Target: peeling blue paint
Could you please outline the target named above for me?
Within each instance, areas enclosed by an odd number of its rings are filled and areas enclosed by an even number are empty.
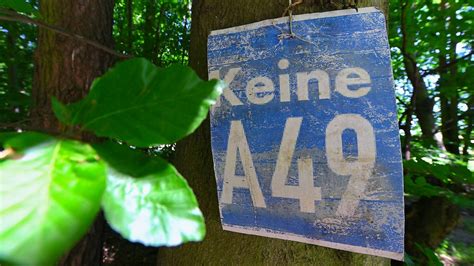
[[[232,68],[237,73],[234,78],[228,75],[230,93],[221,97],[220,102],[211,112],[212,147],[223,229],[244,233],[291,240],[401,260],[403,256],[404,224],[403,179],[399,134],[389,47],[383,14],[373,8],[364,8],[357,12],[349,10],[294,16],[293,29],[298,38],[287,39],[278,37],[288,30],[287,18],[265,21],[244,26],[213,32],[208,41],[208,61],[210,77],[224,78]],[[314,206],[304,205],[295,193],[301,190],[302,175],[311,170],[313,188],[320,188],[320,198],[316,195],[317,189],[308,190],[307,196],[314,199]],[[280,152],[281,162],[290,164],[282,187],[274,184]],[[308,81],[307,101],[304,95],[304,73],[320,70],[320,78]],[[283,158],[286,152],[281,152],[286,130],[288,145],[294,144],[292,158]],[[297,188],[293,196],[274,196],[288,188]],[[341,157],[333,146],[338,137],[342,140]],[[310,166],[298,170],[298,160],[311,160]],[[351,164],[357,162],[349,174],[343,174],[345,170],[337,167]],[[347,122],[328,129],[337,116]],[[301,125],[289,123],[292,118],[301,118]],[[285,77],[289,78],[289,94],[285,93]],[[328,137],[328,132],[339,132],[340,136]],[[247,146],[251,159],[245,162]],[[324,88],[326,74],[329,79],[328,87]],[[362,125],[365,120],[370,125],[368,130]],[[348,207],[341,207],[344,196]],[[337,152],[328,154],[329,146]],[[354,196],[348,190],[361,192]],[[234,158],[234,165],[225,161]],[[359,78],[362,84],[352,84],[358,82],[353,78]],[[363,87],[369,88],[367,94],[363,93]],[[352,177],[353,187],[347,188]],[[365,71],[370,79],[364,81]],[[351,128],[352,118],[357,120]],[[229,155],[231,145],[234,156]],[[254,171],[257,182],[252,181]],[[373,136],[373,140],[362,139]],[[350,96],[354,91],[359,95]],[[359,143],[369,143],[360,147]],[[329,165],[331,158],[335,163]],[[344,71],[353,74],[344,75]],[[261,192],[263,199],[258,199]]]

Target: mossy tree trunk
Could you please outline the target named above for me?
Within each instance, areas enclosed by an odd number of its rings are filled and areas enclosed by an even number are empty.
[[[240,234],[223,231],[218,210],[217,195],[211,151],[209,121],[205,121],[201,127],[192,135],[177,144],[176,151],[175,163],[179,170],[188,180],[196,194],[202,210],[206,218],[207,232],[206,238],[203,242],[187,244],[177,248],[161,248],[158,255],[158,264],[169,265],[319,265],[387,265],[391,262],[386,259],[342,251],[294,242]],[[288,4],[288,0],[237,0],[233,1],[211,0],[193,0],[190,58],[190,64],[202,78],[207,79],[207,37],[211,30],[226,28],[281,16]],[[330,3],[325,0],[305,0],[303,4],[297,6],[293,12],[296,14],[325,11],[329,10],[339,3],[334,0]],[[374,0],[372,1],[361,1],[360,6],[376,6],[387,14],[388,2],[384,0]]]
[[[86,95],[93,80],[104,73],[113,62],[114,58],[110,55],[98,49],[77,40],[53,32],[45,29],[39,29],[38,36],[38,45],[35,55],[35,73],[33,87],[33,110],[32,115],[34,124],[38,127],[53,130],[58,129],[58,123],[52,112],[50,100],[53,96],[66,103],[74,102],[82,98]],[[83,0],[79,1],[71,0],[54,1],[46,0],[40,0],[40,11],[42,19],[47,23],[57,26],[69,32],[81,35],[89,39],[109,47],[113,47],[113,37],[112,33],[114,0]]]
[[[49,132],[59,133],[63,130],[52,112],[50,99],[53,96],[66,103],[75,102],[86,95],[93,80],[104,73],[115,59],[110,55],[80,41],[63,36],[44,29],[39,29],[38,40],[38,45],[35,56],[35,70],[33,90],[33,109],[31,113],[33,128]],[[59,27],[69,32],[81,35],[89,39],[109,47],[113,47],[113,38],[112,33],[114,0],[64,0],[60,1],[40,0],[40,11],[42,19],[46,22]],[[103,218],[99,218],[95,223],[92,229],[84,238],[62,261],[61,265],[98,265],[101,261]],[[80,133],[74,132],[76,136],[85,138]]]

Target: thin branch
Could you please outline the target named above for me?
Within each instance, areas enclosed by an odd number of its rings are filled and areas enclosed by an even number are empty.
[[[3,123],[0,123],[0,129],[3,130],[16,131],[20,130],[24,132],[38,132],[54,136],[71,139],[75,140],[84,141],[84,140],[80,135],[74,134],[68,132],[62,131],[59,129],[52,129],[41,127],[34,126],[30,125],[22,125],[15,123],[7,124]]]
[[[18,13],[13,11],[7,10],[9,9],[0,8],[0,20],[19,22],[27,24],[35,25],[42,28],[47,29],[59,34],[69,37],[87,44],[105,52],[113,55],[117,57],[125,59],[132,58],[132,56],[128,55],[122,54],[99,43],[92,40],[88,39],[84,36],[69,32],[63,29],[53,25],[48,24],[43,22]]]
[[[397,96],[396,97],[396,98],[403,106],[407,108],[409,104],[404,101],[401,97]]]
[[[424,71],[421,75],[423,77],[425,77],[432,74],[438,73],[443,70],[458,63],[463,60],[468,58],[472,56],[474,53],[472,50],[471,52],[463,56],[441,66],[439,66],[433,69]]]
[[[28,122],[32,119],[28,118],[26,119],[10,123],[0,123],[0,129],[11,129],[15,130],[23,127],[27,125],[28,125]]]

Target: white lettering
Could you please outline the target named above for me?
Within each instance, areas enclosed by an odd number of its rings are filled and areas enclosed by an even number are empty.
[[[247,85],[246,90],[246,94],[248,99],[251,103],[260,105],[265,104],[269,102],[273,99],[274,95],[274,85],[271,79],[262,76],[258,76],[250,80]]]
[[[235,78],[237,74],[241,71],[241,68],[231,68],[224,77],[224,81],[227,85],[227,86],[223,91],[222,95],[230,104],[234,106],[239,105],[243,105],[243,104],[240,100],[233,92],[230,88],[230,86],[232,82]],[[209,79],[220,79],[220,73],[219,69],[214,71],[209,72]],[[215,103],[214,108],[220,106],[221,102],[220,96]]]
[[[283,102],[290,102],[290,78],[288,74],[281,74],[280,76],[279,74],[280,92],[280,101]],[[282,70],[288,69],[289,65],[289,61],[286,59],[281,59],[278,63],[278,67]]]
[[[369,74],[365,70],[361,68],[356,67],[354,68],[348,68],[344,69],[337,74],[336,79],[336,91],[346,97],[353,98],[358,98],[364,96],[371,90],[370,86],[365,87],[361,87],[356,90],[352,90],[348,89],[348,85],[360,85],[365,84],[370,85],[371,81]],[[348,77],[352,75],[356,75],[358,77]]]
[[[286,122],[275,169],[271,182],[272,196],[288,198],[299,199],[301,212],[314,213],[315,211],[315,206],[314,201],[321,200],[321,189],[318,187],[314,187],[313,162],[311,158],[303,158],[297,160],[298,176],[298,186],[294,186],[286,185],[295,147],[302,121],[302,117],[298,117],[294,118],[289,118]]]
[[[337,115],[328,125],[326,129],[326,152],[329,168],[335,173],[339,175],[351,175],[346,189],[341,198],[336,214],[340,216],[353,216],[360,200],[364,197],[364,192],[375,163],[376,157],[376,148],[374,131],[372,126],[369,121],[357,114],[345,114],[341,115]],[[356,132],[357,138],[357,146],[358,156],[356,160],[348,160],[344,158],[342,142],[342,135],[345,129],[352,129]]]
[[[276,89],[279,89],[280,102],[290,102],[291,98],[291,92],[290,75],[286,73],[282,73],[278,75],[278,88],[274,87],[273,80],[268,77],[260,76],[250,79],[246,85],[246,94],[248,101],[252,104],[262,105],[268,103],[274,99]],[[371,89],[371,78],[367,71],[359,67],[342,69],[336,76],[335,81],[335,91],[348,98],[357,98],[362,97],[369,93]],[[310,84],[315,83],[314,89],[318,91],[318,99],[331,99],[331,86],[329,74],[325,71],[317,69],[309,72],[296,72],[296,92],[298,101],[308,101],[310,92]],[[224,77],[224,81],[228,86],[223,91],[222,96],[233,106],[243,105],[243,103],[231,89],[231,84],[235,78],[243,70],[240,68],[230,68]],[[279,70],[287,70],[290,66],[290,62],[286,59],[281,59],[278,63]],[[209,73],[209,79],[220,79],[220,70],[214,70]],[[221,97],[217,99],[214,108],[221,105]]]
[[[232,204],[233,198],[233,188],[244,188],[249,189],[252,201],[254,206],[262,208],[266,208],[266,204],[258,180],[252,159],[246,136],[241,120],[231,122],[230,132],[228,140],[227,151],[225,161],[223,187],[221,202],[228,204]],[[239,152],[245,176],[236,176],[235,172],[237,159],[237,152]]]
[[[297,97],[299,101],[309,100],[309,96],[308,89],[310,80],[317,80],[318,82],[319,99],[330,99],[330,82],[329,75],[324,71],[318,70],[310,72],[299,72],[296,74],[297,80]]]

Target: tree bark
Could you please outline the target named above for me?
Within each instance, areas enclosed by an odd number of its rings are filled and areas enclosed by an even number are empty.
[[[441,120],[441,130],[443,137],[443,143],[446,148],[446,150],[454,154],[460,154],[459,148],[460,148],[459,130],[458,123],[458,105],[459,97],[456,84],[457,64],[453,64],[448,67],[448,62],[456,62],[456,48],[457,44],[456,35],[457,31],[456,24],[456,18],[455,9],[449,6],[446,0],[442,0],[440,5],[441,13],[447,23],[442,33],[442,36],[444,43],[448,44],[447,49],[441,49],[439,62],[440,74],[439,84],[440,94]]]
[[[35,56],[35,73],[33,89],[33,110],[32,114],[35,125],[47,129],[58,129],[59,125],[52,112],[50,98],[53,96],[66,103],[74,102],[82,98],[86,95],[93,80],[104,73],[107,68],[113,63],[114,58],[108,54],[95,48],[64,36],[56,34],[48,30],[39,29],[38,46]],[[112,25],[113,21],[113,10],[114,0],[95,1],[91,0],[73,1],[55,1],[41,0],[40,5],[41,15],[45,22],[58,26],[70,32],[78,34],[107,46],[113,47]]]
[[[161,54],[162,48],[162,30],[163,30],[161,26],[163,21],[164,21],[164,25],[166,25],[166,19],[165,15],[166,11],[166,3],[161,3],[157,24],[155,32],[153,51],[151,59],[153,63],[160,67],[162,67],[161,56],[162,58],[162,52]]]
[[[465,161],[468,162],[470,157],[469,151],[472,144],[471,143],[474,121],[474,95],[471,95],[469,100],[468,103],[468,109],[466,112],[466,117],[465,119],[467,126],[466,130],[465,128],[465,133],[463,137],[464,138],[464,142],[462,155],[463,155]]]
[[[17,49],[16,45],[16,41],[19,36],[16,24],[11,22],[3,22],[4,27],[7,29],[6,48],[6,61],[8,81],[8,87],[10,91],[15,93],[15,94],[19,93],[20,87],[18,76],[18,66],[16,58]]]
[[[182,45],[181,54],[181,64],[184,64],[186,54],[189,48],[188,47],[188,16],[186,13],[184,17],[184,22],[182,34],[182,38],[181,47]],[[187,7],[186,8],[187,10]]]
[[[437,248],[446,237],[455,227],[458,223],[460,216],[460,212],[459,207],[451,203],[448,199],[441,197],[435,197],[431,198],[422,198],[408,207],[406,211],[406,243],[405,248],[407,253],[421,261],[426,259],[422,252],[414,243],[429,247],[433,250]]]
[[[33,87],[33,98],[32,121],[34,128],[39,128],[48,132],[61,132],[62,128],[52,112],[50,99],[54,96],[62,102],[68,103],[77,101],[86,95],[93,80],[104,73],[114,61],[113,56],[88,45],[44,29],[39,29],[38,44],[35,56],[35,71]],[[109,47],[113,46],[112,26],[114,1],[110,0],[53,1],[40,0],[40,11],[42,19],[48,23],[62,28],[70,32],[78,34]],[[98,265],[101,260],[103,218],[99,218],[91,230],[69,255],[63,258],[61,265]]]
[[[379,265],[390,264],[388,259],[358,254],[294,242],[227,232],[222,229],[219,215],[211,149],[209,120],[206,120],[195,133],[177,144],[175,164],[180,172],[187,178],[196,195],[206,219],[207,235],[203,242],[187,244],[177,248],[161,248],[158,255],[158,264],[169,265],[280,265],[306,264],[311,265]],[[203,79],[207,79],[207,37],[211,30],[220,29],[254,22],[266,19],[280,17],[289,3],[285,0],[245,0],[233,1],[211,0],[193,0],[190,57],[190,65]],[[327,1],[311,0],[305,0],[303,4],[296,6],[294,13],[296,14],[325,11],[329,10],[330,4],[322,5]],[[360,6],[376,6],[386,12],[389,4],[384,0],[360,1]]]
[[[133,7],[133,0],[126,0],[126,7],[127,25],[128,25],[127,32],[127,41],[128,53],[132,54],[133,52],[133,14],[134,10]]]
[[[155,34],[157,3],[154,1],[147,1],[145,6],[144,21],[143,37],[144,41],[143,48],[143,56],[153,61],[155,60],[153,56],[154,56],[155,39],[154,38]]]

